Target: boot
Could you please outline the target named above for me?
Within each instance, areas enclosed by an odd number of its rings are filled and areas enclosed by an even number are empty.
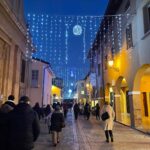
[[[109,142],[109,134],[107,129],[105,132],[106,140],[106,142]]]
[[[111,142],[114,142],[113,137],[113,135],[112,130],[109,130],[109,134],[111,138]]]

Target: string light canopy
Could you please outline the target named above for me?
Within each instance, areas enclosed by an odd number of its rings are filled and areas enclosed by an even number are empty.
[[[32,39],[36,49],[36,53],[31,54],[36,58],[44,60],[50,63],[58,75],[62,76],[65,82],[65,86],[68,86],[69,90],[71,83],[75,83],[75,80],[78,80],[82,78],[86,75],[88,66],[87,55],[89,51],[93,46],[93,42],[97,47],[99,41],[103,40],[108,45],[105,45],[104,49],[109,49],[111,46],[112,53],[115,53],[115,43],[118,43],[118,49],[121,49],[123,24],[124,17],[126,18],[130,16],[129,14],[123,15],[117,14],[119,15],[95,16],[52,16],[48,14],[30,14],[30,12],[27,16],[29,26],[28,31],[32,34]],[[104,22],[103,30],[99,32],[99,39],[95,39],[102,21]],[[26,49],[26,57],[32,58],[28,53],[28,49]],[[27,44],[29,40],[29,32],[26,38],[27,38]],[[117,26],[116,31],[113,31],[114,26]],[[79,68],[86,68],[81,71]],[[68,77],[74,78],[73,81]],[[62,75],[60,71],[62,67]],[[83,72],[84,76],[80,74]],[[106,42],[107,39],[110,42]]]

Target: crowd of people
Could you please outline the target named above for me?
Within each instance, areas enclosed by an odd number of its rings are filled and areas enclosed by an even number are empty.
[[[25,96],[23,96],[19,99],[19,103],[16,105],[14,102],[15,97],[12,95],[10,95],[5,103],[1,105],[0,112],[0,149],[5,150],[29,150],[33,149],[34,145],[34,143],[37,139],[40,133],[40,125],[39,120],[44,119],[46,124],[48,125],[48,133],[52,133],[52,140],[53,146],[57,146],[57,145],[60,141],[60,133],[65,126],[65,118],[67,118],[68,109],[72,107],[65,102],[61,103],[57,102],[53,103],[53,105],[49,105],[49,104],[45,107],[40,107],[39,103],[38,102],[34,105],[33,109],[30,105],[30,101],[29,97]],[[100,105],[97,103],[94,109],[94,116],[95,114],[97,120],[103,119],[104,123],[104,129],[106,138],[106,142],[109,142],[109,138],[110,138],[112,143],[114,141],[113,134],[112,129],[113,131],[113,121],[115,117],[115,114],[113,109],[109,104],[108,102],[105,102],[103,106],[100,111]],[[86,120],[90,120],[90,115],[92,111],[90,104],[87,101],[85,105],[80,104],[75,101],[73,107],[74,116],[75,120],[78,120],[78,115],[83,115]]]
[[[37,139],[39,135],[40,131],[40,127],[39,120],[37,114],[32,108],[30,105],[30,101],[29,97],[25,96],[22,96],[19,100],[19,101],[18,105],[15,105],[14,101],[15,97],[12,95],[11,94],[8,98],[8,100],[3,104],[2,105],[0,109],[0,149],[3,150],[29,150],[33,149],[34,145],[34,143]]]

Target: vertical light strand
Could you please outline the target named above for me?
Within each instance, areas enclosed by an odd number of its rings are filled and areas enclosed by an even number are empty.
[[[69,37],[68,32],[68,24],[66,16],[65,18],[65,63],[68,64],[68,35]]]
[[[83,31],[83,63],[85,63],[86,59],[86,30],[84,26]]]

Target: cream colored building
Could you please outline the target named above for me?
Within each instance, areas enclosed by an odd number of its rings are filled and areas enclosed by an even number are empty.
[[[0,96],[2,101],[6,100],[8,95],[10,94],[14,94],[16,99],[16,103],[17,103],[20,96],[23,95],[29,95],[30,87],[30,79],[29,81],[30,73],[30,60],[26,58],[26,47],[28,50],[28,54],[30,55],[32,48],[30,47],[27,48],[27,31],[26,24],[24,19],[23,0],[0,0]]]
[[[45,61],[37,59],[33,59],[31,67],[32,68],[31,75],[31,87],[30,91],[31,105],[34,106],[37,101],[40,105],[41,106],[46,106],[48,104],[52,104],[53,102],[51,90],[52,88],[52,78],[54,78],[54,75],[49,63]]]
[[[96,71],[98,80],[100,97],[106,95],[102,98],[106,101],[110,101],[114,107],[116,114],[116,121],[132,127],[146,132],[150,132],[150,49],[149,45],[150,41],[150,0],[115,0],[117,1],[110,0],[105,15],[110,15],[105,18],[101,24],[101,30],[97,35],[97,39],[101,42],[98,42],[96,47],[93,48],[94,55],[91,57],[98,57]],[[98,76],[98,69],[100,73]]]

